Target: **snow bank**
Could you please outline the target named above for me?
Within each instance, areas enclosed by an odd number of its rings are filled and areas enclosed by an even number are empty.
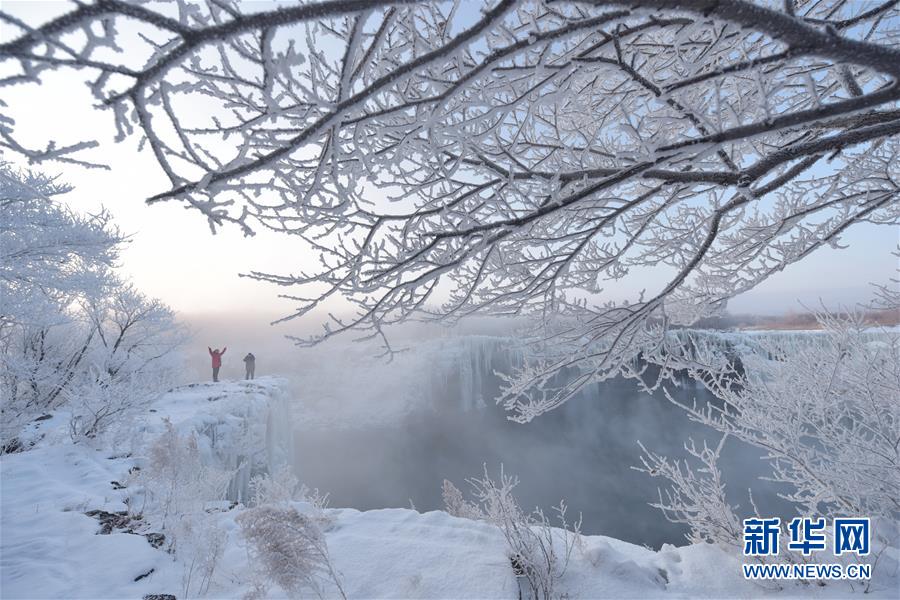
[[[99,528],[99,521],[84,514],[90,510],[126,511],[127,490],[114,490],[111,481],[124,480],[129,468],[125,459],[108,459],[103,453],[80,447],[50,446],[4,457],[0,464],[0,475],[3,485],[0,515],[0,596],[6,599],[27,598],[138,598],[152,590],[145,580],[134,580],[151,571],[175,575],[170,555],[156,549],[141,535],[118,533],[95,535]]]

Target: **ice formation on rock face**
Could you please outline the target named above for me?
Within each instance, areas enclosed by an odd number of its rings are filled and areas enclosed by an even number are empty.
[[[162,430],[164,419],[169,419],[182,435],[195,435],[204,460],[218,468],[234,471],[234,476],[228,487],[227,500],[245,503],[250,497],[249,481],[255,474],[273,471],[284,464],[293,468],[293,436],[289,394],[286,380],[275,378],[262,378],[249,382],[233,382],[194,384],[175,389],[167,394],[154,405],[155,413],[148,419],[147,432],[152,434]]]
[[[494,403],[500,392],[501,379],[498,374],[511,374],[522,366],[528,348],[521,345],[523,340],[493,335],[463,335],[442,338],[422,343],[411,357],[407,355],[396,360],[396,372],[402,373],[402,379],[406,384],[400,391],[406,393],[415,388],[417,395],[406,403],[407,410],[415,406],[466,411],[479,410]],[[737,360],[742,356],[761,352],[774,341],[794,347],[822,343],[821,331],[726,331],[691,329],[677,329],[669,332],[667,347],[671,353],[685,352],[688,358],[694,353],[722,364]],[[697,391],[704,386],[702,382],[690,376],[684,366],[675,368],[672,376],[680,386]],[[368,391],[371,395],[378,396],[376,379],[384,373],[374,369],[368,375],[359,373],[361,380],[372,380],[376,385]],[[875,344],[884,334],[884,330],[874,329],[866,334]],[[635,359],[635,369],[639,370],[647,366],[643,359]],[[578,395],[592,394],[588,385]],[[335,390],[341,387],[342,382],[336,381]],[[569,374],[562,372],[560,376],[564,379]]]
[[[520,357],[511,340],[506,338],[482,335],[472,335],[441,340],[425,352],[433,356],[431,374],[428,383],[433,392],[440,390],[444,393],[431,393],[432,398],[448,397],[446,390],[455,391],[449,397],[457,396],[459,400],[458,408],[463,411],[482,409],[489,403],[493,402],[497,384],[495,371],[509,372],[517,365]]]
[[[282,466],[294,467],[294,447],[292,415],[290,398],[285,387],[279,386],[273,388],[269,398],[266,426],[266,464],[268,471],[272,473]]]

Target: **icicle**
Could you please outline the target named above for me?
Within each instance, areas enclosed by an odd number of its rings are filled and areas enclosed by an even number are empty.
[[[274,473],[279,467],[288,466],[296,473],[294,455],[293,420],[291,416],[291,408],[290,403],[285,393],[280,387],[275,387],[272,392],[269,399],[269,406],[266,431],[266,456],[267,468],[270,473]]]

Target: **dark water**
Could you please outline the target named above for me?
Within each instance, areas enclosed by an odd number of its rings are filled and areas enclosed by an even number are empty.
[[[657,499],[657,487],[666,483],[630,468],[639,464],[638,439],[649,449],[673,457],[686,457],[683,444],[688,437],[717,444],[717,434],[688,420],[684,412],[662,396],[640,392],[633,381],[615,380],[592,385],[579,397],[525,425],[508,422],[505,412],[490,401],[498,391],[499,382],[490,369],[480,368],[472,378],[471,365],[461,365],[458,376],[443,379],[431,389],[426,407],[409,414],[399,424],[334,431],[301,432],[297,437],[298,468],[304,484],[330,493],[330,505],[363,509],[415,506],[420,511],[442,508],[441,487],[445,478],[467,493],[466,478],[482,475],[484,463],[495,476],[502,462],[506,473],[520,477],[515,496],[525,510],[538,506],[546,511],[565,498],[571,519],[582,513],[584,533],[606,535],[657,548],[663,543],[684,543],[684,527],[668,522],[659,510],[648,505]],[[785,507],[770,483],[759,481],[766,469],[758,450],[729,439],[720,465],[729,487],[729,502],[740,505],[739,514],[748,512],[747,488],[752,486],[754,499],[762,514],[785,514]],[[713,400],[708,392],[689,383],[672,391],[679,400],[704,402]],[[472,359],[494,369],[509,369],[509,358],[498,352]],[[482,407],[465,409],[459,398],[482,397]]]

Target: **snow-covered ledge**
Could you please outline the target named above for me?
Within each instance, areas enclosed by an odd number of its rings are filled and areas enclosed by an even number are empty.
[[[256,473],[290,463],[294,451],[286,381],[278,378],[262,378],[252,381],[189,384],[168,392],[120,429],[115,451],[102,442],[74,444],[68,434],[69,414],[62,412],[36,419],[21,434],[26,451],[0,456],[0,531],[0,556],[0,598],[58,598],[141,597],[163,592],[177,594],[181,590],[182,566],[155,538],[155,525],[126,517],[133,492],[127,483],[145,460],[146,450],[166,429],[166,420],[183,436],[195,435],[204,461],[227,471],[239,468],[227,491],[230,500],[242,502],[247,498],[250,478]],[[244,549],[234,551],[240,560],[247,561]]]

